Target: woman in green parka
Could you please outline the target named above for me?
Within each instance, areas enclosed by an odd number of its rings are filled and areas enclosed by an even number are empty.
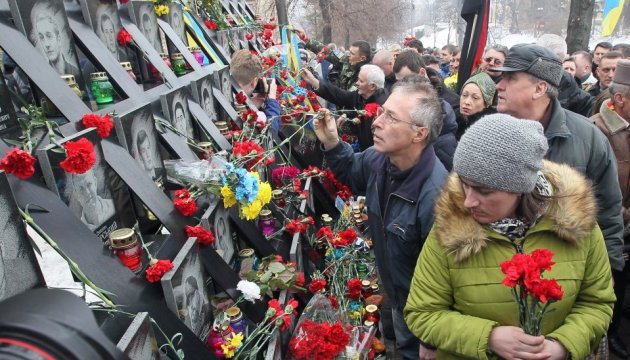
[[[404,313],[409,328],[428,348],[437,347],[436,353],[420,348],[421,359],[506,359],[586,359],[607,331],[615,298],[612,287],[610,267],[602,234],[596,223],[597,205],[588,182],[580,173],[568,166],[542,160],[548,148],[541,124],[535,121],[516,119],[504,113],[483,117],[464,134],[455,153],[454,168],[436,203],[434,225],[425,243],[416,267]],[[517,251],[529,254],[536,249],[549,249],[554,253],[552,270],[544,272],[544,278],[555,278],[562,287],[564,294],[562,299],[551,304],[542,324],[542,336],[529,336],[519,328],[518,309],[510,288],[501,283],[504,277],[499,264],[510,259]]]

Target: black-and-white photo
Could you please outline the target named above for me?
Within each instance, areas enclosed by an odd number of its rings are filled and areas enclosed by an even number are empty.
[[[174,128],[180,133],[192,139],[196,139],[195,134],[195,128],[193,124],[192,117],[189,112],[188,105],[188,93],[186,87],[180,87],[161,95],[162,109],[165,115]]]
[[[157,17],[154,11],[154,6],[152,1],[131,1],[131,6],[132,20],[138,27],[144,35],[145,37],[152,45],[159,54],[164,52],[161,41],[157,21]]]
[[[208,74],[203,76],[198,79],[191,81],[191,87],[193,95],[194,100],[204,109],[204,111],[213,122],[218,121],[217,108],[218,105],[216,104],[215,99],[213,95],[213,83],[214,78],[212,74]]]
[[[165,170],[159,147],[158,133],[155,128],[155,124],[150,105],[148,104],[129,112],[119,115],[115,117],[116,127],[120,142],[138,163],[141,168],[146,171],[153,181],[157,183],[162,183],[165,175]]]
[[[223,50],[225,54],[229,56],[231,53],[229,43],[229,34],[228,30],[220,30],[216,32],[217,40],[218,44],[220,45]]]
[[[116,346],[132,360],[159,360],[165,358],[160,353],[155,334],[149,316],[147,312],[142,312],[137,314],[127,330],[125,332]]]
[[[117,42],[117,35],[122,27],[115,0],[87,0],[82,2],[83,14],[84,18],[104,44],[111,54],[115,58],[119,61],[125,61],[127,58],[124,48],[120,47]]]
[[[0,301],[29,289],[44,285],[44,281],[27,234],[23,220],[19,213],[5,173],[0,170]]]
[[[177,35],[182,41],[184,44],[188,44],[186,37],[183,10],[181,4],[174,2],[169,5],[168,22],[173,29]]]
[[[214,217],[212,222],[213,226],[213,232],[215,235],[215,241],[213,245],[219,255],[224,259],[226,263],[231,264],[236,251],[228,211],[224,208],[223,204],[219,204],[215,210]]]
[[[239,29],[230,29],[229,32],[230,41],[229,42],[233,50],[233,51],[237,51],[241,49],[240,39],[239,34],[240,34]]]
[[[232,85],[229,70],[228,68],[224,68],[223,70],[219,71],[220,84],[220,88],[222,93],[227,100],[231,103],[233,102],[233,98]]]
[[[69,74],[74,75],[79,87],[83,88],[84,83],[80,70],[77,56],[73,41],[72,35],[66,15],[63,0],[10,0],[10,6],[16,25],[29,39],[34,46],[45,58],[58,74],[62,75]]]
[[[58,142],[62,144],[68,141],[77,141],[81,138],[85,138],[94,144],[96,162],[92,168],[83,174],[74,174],[65,172],[58,164],[65,159],[65,154],[53,151],[54,145],[50,145],[38,150],[37,155],[48,187],[59,195],[77,217],[105,243],[111,231],[123,226],[121,209],[125,209],[128,205],[121,202],[130,200],[127,186],[121,186],[114,191],[114,186],[121,183],[120,179],[113,171],[105,161],[98,137],[94,128],[90,128],[79,132],[72,136],[63,139]],[[115,200],[121,203],[116,205]]]
[[[202,335],[207,333],[211,320],[211,306],[206,285],[208,277],[202,265],[199,253],[199,248],[196,242],[196,238],[189,238],[173,261],[173,269],[164,275],[161,282],[167,305],[200,339]]]

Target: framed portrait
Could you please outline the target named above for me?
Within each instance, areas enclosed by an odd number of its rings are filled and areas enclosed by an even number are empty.
[[[217,40],[218,44],[222,48],[224,53],[228,56],[231,54],[229,42],[229,31],[227,30],[220,30],[216,32]]]
[[[18,211],[17,205],[5,173],[0,170],[0,301],[30,289],[37,287],[44,286],[45,282],[31,244],[22,218]]]
[[[76,50],[74,45],[73,38],[64,7],[64,0],[9,0],[10,9],[17,28],[25,34],[29,40],[55,70],[60,75],[72,74],[75,78],[79,88],[83,89],[85,84],[80,69]]]
[[[118,12],[117,5],[115,0],[86,0],[81,2],[83,16],[86,22],[94,31],[112,55],[115,58],[120,62],[127,61],[127,55],[125,49],[118,44],[117,39],[117,34],[122,28],[120,17]]]
[[[184,16],[183,11],[182,5],[176,2],[172,2],[169,6],[169,12],[167,15],[167,21],[172,28],[183,43],[187,45],[188,43],[185,30]]]
[[[237,236],[233,231],[228,212],[223,205],[221,201],[220,201],[211,217],[209,222],[212,230],[215,235],[215,241],[213,246],[219,255],[224,259],[227,264],[232,265],[234,261],[234,255],[240,249],[236,248],[238,243]]]
[[[153,46],[155,50],[159,53],[165,52],[161,42],[157,21],[157,17],[154,11],[154,6],[152,1],[145,1],[131,0],[129,8],[132,21],[136,24],[145,37]]]
[[[189,93],[185,86],[179,86],[181,87],[175,88],[164,94],[160,95],[162,110],[165,116],[174,128],[180,133],[192,139],[197,140],[196,131],[193,119],[189,111],[188,102]]]
[[[240,36],[240,30],[236,28],[234,28],[229,30],[229,44],[233,52],[237,51],[241,49]]]
[[[232,87],[231,78],[228,67],[224,67],[219,69],[213,73],[215,86],[220,90],[222,95],[231,103],[234,101]]]
[[[216,101],[213,94],[213,85],[214,77],[212,74],[208,74],[191,81],[191,87],[193,98],[203,109],[206,114],[213,122],[218,121],[218,115],[217,110],[219,106]]]
[[[189,238],[179,252],[173,261],[173,269],[168,272],[162,277],[161,282],[164,294],[168,308],[176,314],[188,328],[204,341],[203,336],[208,333],[211,322],[212,314],[209,293],[206,287],[209,277],[205,271],[199,255],[199,247],[196,243],[196,238]]]
[[[163,184],[165,177],[165,169],[159,146],[159,139],[154,120],[150,104],[146,104],[130,111],[116,116],[114,119],[119,142],[131,155],[137,162],[140,168],[147,172],[147,173],[156,184]]]
[[[110,232],[118,228],[131,226],[135,221],[135,215],[130,204],[131,202],[128,187],[105,161],[98,137],[95,128],[89,128],[57,141],[62,145],[69,141],[77,141],[83,137],[94,145],[96,161],[92,168],[83,174],[74,174],[65,172],[59,165],[67,156],[53,144],[49,145],[37,151],[37,156],[41,166],[47,186],[61,198],[78,218],[105,243]]]
[[[154,330],[151,323],[150,318],[147,312],[138,313],[117,344],[118,349],[119,349],[132,360],[159,360],[168,358],[160,353]]]

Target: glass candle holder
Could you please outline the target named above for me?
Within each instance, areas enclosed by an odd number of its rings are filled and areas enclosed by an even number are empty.
[[[268,236],[272,235],[275,231],[275,221],[270,210],[265,209],[261,211],[258,223],[260,229],[263,235]]]
[[[204,61],[204,55],[200,48],[198,47],[189,47],[190,50],[199,65],[203,65]]]
[[[83,98],[83,93],[79,88],[76,82],[74,75],[68,74],[64,75],[61,76],[61,77],[75,94],[80,98]]]
[[[331,216],[328,214],[324,213],[321,217],[322,226],[327,226],[331,227],[332,225],[333,220]]]
[[[200,142],[196,144],[201,150],[199,157],[201,159],[209,159],[214,152],[213,148],[214,146],[212,142]]]
[[[181,76],[186,74],[186,63],[181,53],[174,53],[171,58],[172,62],[172,66],[171,66],[173,71],[177,76]]]
[[[133,229],[127,228],[122,228],[110,232],[109,239],[110,246],[115,254],[124,265],[134,272],[141,270],[143,251],[141,244],[137,239]]]
[[[241,311],[238,307],[232,307],[228,309],[227,308],[226,313],[230,321],[230,325],[235,333],[242,333],[244,337],[246,335],[247,325],[245,320]]]
[[[107,104],[113,102],[113,87],[108,78],[106,72],[96,72],[91,74],[91,88],[92,94],[97,104]]]
[[[220,345],[225,342],[230,334],[235,333],[229,323],[223,324],[217,324],[216,321],[211,328],[207,340],[206,345],[209,349],[213,351],[215,355],[218,359],[224,359],[225,357]]]
[[[218,121],[214,123],[217,128],[222,135],[228,140],[232,139],[231,138],[230,131],[227,122],[223,121]]]
[[[272,197],[273,201],[279,208],[283,208],[286,204],[283,191],[284,190],[278,189],[272,191]]]
[[[364,299],[365,299],[372,295],[371,288],[371,281],[369,280],[362,280],[361,282],[362,290],[361,288],[361,293]]]
[[[135,82],[136,80],[136,75],[134,74],[131,62],[121,62],[120,64],[123,68],[129,75]]]
[[[374,324],[378,324],[379,320],[380,320],[380,316],[378,312],[378,308],[375,304],[370,304],[365,307],[365,313],[364,320],[368,321],[372,321]]]

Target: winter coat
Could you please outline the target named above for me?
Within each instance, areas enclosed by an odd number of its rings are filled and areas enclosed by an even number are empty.
[[[364,61],[354,64],[350,64],[345,54],[341,55],[337,55],[338,51],[329,51],[325,59],[330,62],[333,66],[328,75],[328,81],[344,90],[352,90],[355,86],[361,66],[370,63],[370,57]],[[307,49],[317,54],[324,48],[324,45],[315,40],[309,40],[305,46]]]
[[[441,100],[442,113],[443,117],[443,123],[441,131],[433,146],[437,156],[447,170],[449,172],[452,168],[453,158],[457,143],[456,134],[458,130],[458,126],[455,113],[449,104],[445,100]]]
[[[457,118],[458,128],[456,135],[457,142],[469,127],[473,125],[477,121],[484,116],[496,113],[496,109],[492,107],[488,107],[490,108],[486,108],[480,112],[467,117],[464,117],[461,113],[457,114]]]
[[[382,212],[379,199],[384,190],[385,182],[388,178],[390,163],[387,156],[371,148],[360,153],[354,154],[350,145],[340,142],[335,148],[324,152],[325,158],[337,179],[350,187],[354,195],[366,195],[366,206],[368,210],[368,221],[378,270],[382,285],[392,304],[392,308],[402,309],[406,302],[415,264],[424,242],[433,224],[433,208],[436,197],[448,174],[442,164],[437,159],[431,145],[425,148],[419,160],[410,173],[397,190],[389,195],[385,202],[385,208]]]
[[[618,178],[622,195],[622,202],[624,217],[624,223],[628,224],[630,221],[630,134],[629,123],[618,115],[616,112],[608,108],[605,101],[601,106],[598,114],[590,118],[603,133],[609,141],[616,157]]]
[[[337,105],[339,109],[351,110],[355,109],[359,110],[363,110],[368,103],[376,103],[382,106],[389,96],[389,92],[384,89],[379,89],[370,97],[366,99],[359,95],[357,91],[347,91],[331,84],[320,83],[319,88],[314,91],[317,95],[328,101]],[[371,129],[373,119],[363,119],[359,125],[358,134],[359,145],[361,150],[365,150],[373,145],[373,139]]]
[[[597,221],[601,229],[605,239],[611,266],[615,270],[622,270],[624,265],[623,254],[623,220],[621,214],[621,194],[617,177],[617,169],[615,156],[607,139],[588,119],[584,117],[562,108],[556,99],[552,103],[551,117],[545,133],[550,147],[545,157],[553,162],[568,164],[586,176],[593,184],[599,209]]]
[[[494,326],[519,326],[518,308],[510,289],[501,283],[505,276],[500,269],[501,262],[511,259],[516,252],[514,244],[506,237],[475,221],[463,206],[464,195],[458,175],[452,174],[436,203],[436,218],[434,227],[428,237],[415,270],[407,305],[404,311],[406,322],[413,333],[424,341],[437,347],[437,359],[498,359],[488,351],[489,336]],[[555,278],[562,287],[564,294],[562,299],[551,304],[542,324],[542,334],[558,341],[566,348],[572,359],[586,359],[606,331],[611,318],[615,297],[612,287],[611,272],[601,231],[596,223],[597,206],[588,181],[570,166],[545,162],[544,174],[555,190],[546,214],[523,236],[523,251],[528,254],[537,249],[549,249],[554,253],[552,270],[543,274],[543,278]]]
[[[590,116],[590,114],[594,101],[594,97],[580,88],[575,80],[575,78],[565,71],[563,74],[559,88],[558,87],[559,93],[558,98],[563,108],[574,112],[586,117]]]

